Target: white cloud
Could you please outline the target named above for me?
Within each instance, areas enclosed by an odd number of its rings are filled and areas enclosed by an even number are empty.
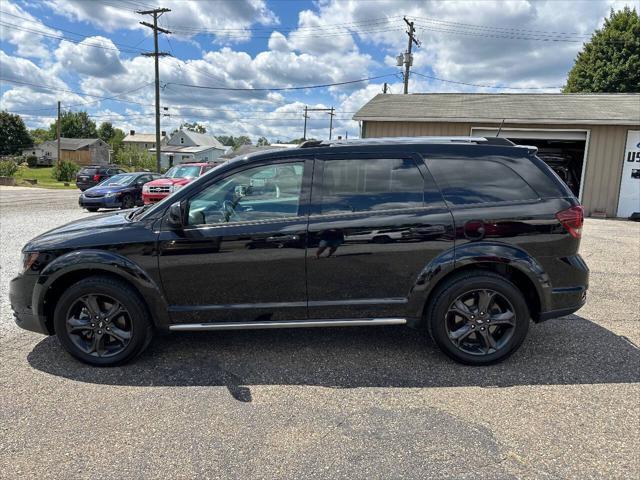
[[[15,46],[17,54],[23,57],[38,58],[45,58],[49,56],[49,52],[45,41],[42,36],[37,35],[32,31],[37,31],[49,35],[59,35],[61,33],[44,25],[36,18],[17,5],[8,0],[3,0],[1,4],[2,12],[0,18],[6,25],[0,26],[0,40],[7,41]]]
[[[62,40],[54,53],[58,61],[65,70],[73,70],[80,74],[101,78],[110,77],[126,72],[119,58],[119,52],[111,40],[101,36],[93,36],[85,39],[77,44]],[[100,46],[103,48],[96,48]]]
[[[270,25],[278,22],[276,15],[268,8],[264,0],[165,0],[161,5],[172,11],[160,17],[160,25],[173,31],[175,36],[181,38],[191,38],[195,32],[209,31],[213,33],[214,38],[225,39],[225,38],[246,39],[250,34],[242,31],[253,24]],[[100,28],[110,31],[121,29],[147,29],[139,23],[142,19],[149,21],[149,15],[145,19],[143,15],[136,13],[137,5],[144,9],[141,2],[109,2],[78,0],[46,0],[52,9],[72,19],[91,23]]]

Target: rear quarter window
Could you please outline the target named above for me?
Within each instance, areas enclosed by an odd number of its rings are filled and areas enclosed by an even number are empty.
[[[489,203],[521,201],[530,201],[539,199],[538,193],[516,172],[508,166],[496,161],[483,159],[457,159],[427,159],[427,165],[440,189],[445,200],[451,205],[460,206]]]

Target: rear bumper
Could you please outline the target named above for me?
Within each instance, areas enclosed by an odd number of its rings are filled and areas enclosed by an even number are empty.
[[[552,278],[569,283],[570,286],[565,286],[552,288],[544,308],[534,320],[539,322],[572,314],[580,309],[587,302],[587,290],[589,287],[589,268],[580,255],[577,254],[555,260]]]
[[[97,182],[77,182],[76,180],[76,186],[82,191],[84,191],[88,189],[97,185]]]
[[[46,335],[52,334],[47,327],[45,317],[35,314],[32,303],[32,296],[35,284],[38,278],[38,275],[19,275],[10,281],[9,296],[10,302],[16,324],[23,329]]]

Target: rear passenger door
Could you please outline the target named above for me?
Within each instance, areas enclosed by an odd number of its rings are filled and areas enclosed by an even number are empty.
[[[313,181],[311,213],[309,217],[307,260],[307,279],[309,319],[405,317],[413,315],[409,310],[409,295],[423,268],[434,258],[453,244],[451,238],[452,218],[422,160],[414,156],[390,153],[375,155],[323,155],[316,158]]]

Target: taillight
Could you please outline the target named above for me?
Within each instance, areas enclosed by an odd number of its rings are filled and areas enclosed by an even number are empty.
[[[568,209],[556,213],[556,217],[567,231],[575,238],[581,238],[582,228],[584,220],[584,211],[582,206],[575,206]]]
[[[100,176],[99,174],[95,174],[93,177],[93,181],[96,182],[98,182],[100,180]]]

